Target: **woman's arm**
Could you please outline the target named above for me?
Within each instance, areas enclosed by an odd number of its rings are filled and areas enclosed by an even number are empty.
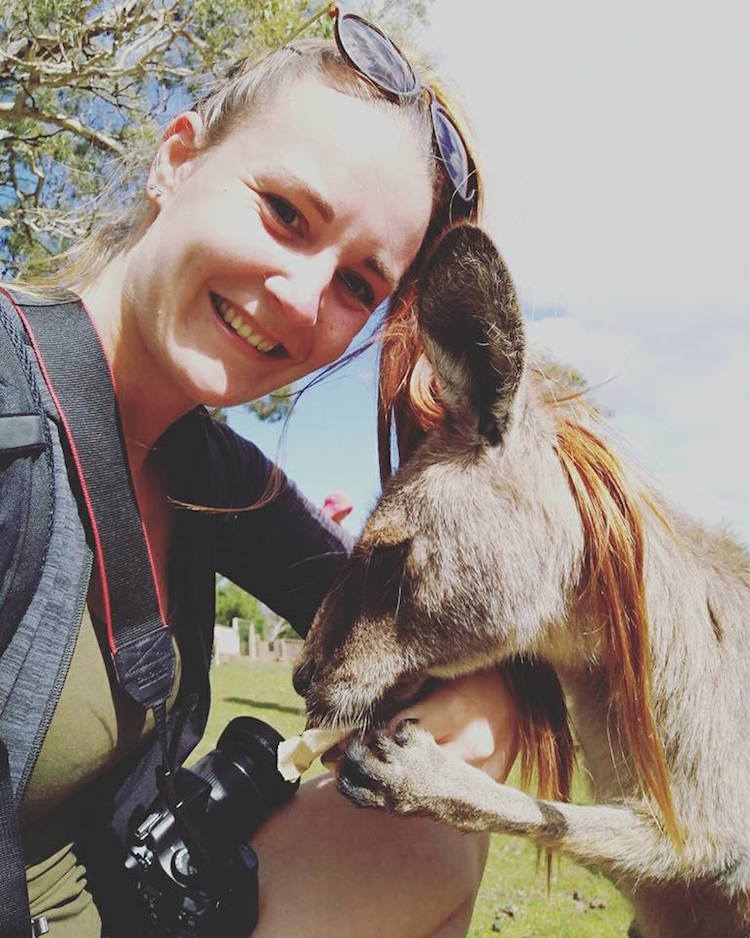
[[[278,491],[268,503],[257,508],[218,516],[216,569],[266,604],[290,622],[298,633],[304,636],[321,601],[333,583],[352,547],[351,537],[343,528],[327,519],[259,449],[224,425],[212,424],[210,430],[211,464],[217,498],[212,503],[225,506],[251,506],[261,502],[275,467]]]
[[[405,719],[416,720],[421,727],[429,732],[445,751],[478,768],[497,780],[505,780],[518,753],[519,741],[518,717],[514,700],[506,682],[498,668],[489,668],[456,679],[441,681],[436,688],[421,700],[401,711],[390,723],[393,728]]]

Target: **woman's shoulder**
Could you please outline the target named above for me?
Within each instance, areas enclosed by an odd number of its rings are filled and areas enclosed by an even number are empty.
[[[197,486],[216,508],[237,504],[236,499],[257,492],[256,499],[262,493],[272,475],[287,485],[286,477],[262,451],[249,440],[243,437],[226,424],[213,418],[206,408],[200,407],[186,415],[168,430],[158,444],[163,452],[170,478],[180,488]]]
[[[273,519],[275,523],[300,525],[304,522],[304,528],[322,528],[331,540],[341,541],[347,551],[351,545],[347,533],[323,515],[318,507],[307,499],[281,468],[251,441],[242,436],[225,423],[214,419],[205,408],[197,408],[170,429],[163,439],[172,495],[177,498],[209,508],[252,508],[256,510],[241,512],[247,525],[267,524]],[[234,515],[226,515],[227,520],[237,521]]]

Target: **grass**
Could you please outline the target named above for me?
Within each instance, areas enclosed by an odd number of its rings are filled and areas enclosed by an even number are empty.
[[[493,835],[488,861],[468,934],[470,938],[487,938],[498,933],[504,938],[619,938],[626,935],[631,916],[628,904],[606,878],[592,873],[564,858],[554,859],[550,894],[548,898],[544,858],[538,861],[536,848],[519,838]],[[304,724],[304,709],[291,684],[291,667],[286,663],[237,661],[215,668],[212,673],[213,702],[205,736],[195,752],[198,757],[211,749],[228,720],[240,715],[251,715],[271,723],[286,737],[300,732]],[[574,783],[575,800],[585,800],[585,785],[579,776]]]

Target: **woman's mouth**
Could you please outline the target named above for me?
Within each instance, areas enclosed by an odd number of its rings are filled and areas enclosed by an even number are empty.
[[[262,335],[228,302],[214,293],[210,293],[211,301],[215,311],[229,329],[247,344],[257,351],[274,358],[288,358],[288,352],[282,344]]]

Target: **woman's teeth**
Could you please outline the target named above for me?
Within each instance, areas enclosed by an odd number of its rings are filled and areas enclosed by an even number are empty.
[[[268,340],[253,332],[251,328],[240,315],[236,313],[228,303],[219,297],[214,297],[214,306],[221,317],[233,330],[251,346],[260,351],[266,353],[278,348],[279,344]]]

